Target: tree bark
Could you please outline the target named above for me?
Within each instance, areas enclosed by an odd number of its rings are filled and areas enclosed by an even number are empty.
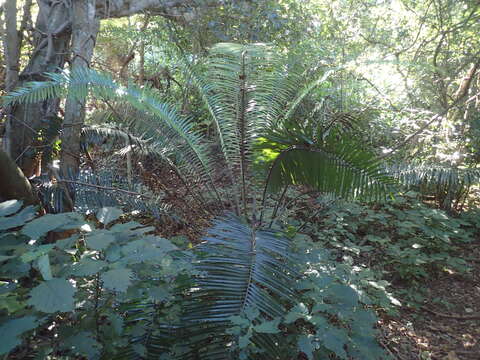
[[[10,91],[14,88],[18,80],[20,48],[19,43],[19,35],[17,29],[17,4],[16,0],[9,0],[4,4],[5,18],[5,28],[4,45],[6,70],[5,85],[5,90]]]
[[[96,0],[85,0],[83,1],[74,1],[73,6],[72,41],[72,56],[71,67],[72,71],[76,69],[89,68],[99,28],[99,21],[96,15]],[[80,161],[80,142],[81,130],[84,124],[85,116],[85,101],[69,97],[66,102],[62,133],[61,134],[61,150],[60,173],[63,178],[76,180],[78,176]],[[74,201],[74,185],[69,184],[69,192],[70,198]],[[72,211],[70,202],[64,207],[64,211]]]
[[[39,11],[36,24],[34,38],[34,50],[26,67],[19,76],[19,87],[30,81],[42,81],[46,80],[44,72],[57,72],[64,67],[70,39],[70,29],[71,9],[67,2],[57,1],[37,0]],[[41,154],[42,147],[46,145],[44,134],[51,122],[57,115],[59,100],[50,100],[34,104],[20,104],[14,107],[8,120],[6,138],[10,141],[9,155],[20,167],[25,175],[29,177],[33,174],[38,163],[38,159]]]
[[[21,23],[19,30],[17,30],[17,5],[16,0],[10,0],[5,3],[2,8],[5,12],[5,19],[3,32],[3,36],[5,64],[5,79],[4,88],[6,92],[12,91],[16,86],[18,82],[21,51],[24,34],[28,23],[31,18],[31,12],[32,0],[26,0],[23,7],[23,11]],[[2,144],[4,150],[10,153],[10,139],[6,136],[4,136]],[[7,120],[5,133],[9,133],[9,123]],[[11,108],[5,112],[10,115]]]
[[[22,200],[29,205],[37,204],[38,200],[33,191],[31,185],[20,169],[16,165],[14,161],[7,155],[7,153],[0,149],[0,202],[13,199]]]
[[[97,6],[97,13],[99,17],[103,19],[124,17],[140,13],[147,13],[153,15],[157,15],[178,20],[183,17],[182,13],[182,9],[190,8],[192,5],[192,0],[134,0],[136,1],[129,0],[104,0],[102,1],[98,1]]]

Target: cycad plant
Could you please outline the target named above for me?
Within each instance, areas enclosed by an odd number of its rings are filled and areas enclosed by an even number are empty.
[[[437,206],[448,211],[461,211],[469,195],[472,186],[480,184],[480,168],[476,167],[462,167],[445,166],[430,164],[397,164],[388,167],[387,170],[390,175],[407,187],[416,189],[422,194],[429,197],[434,200]]]
[[[185,313],[172,329],[179,340],[162,354],[162,358],[205,359],[293,359],[302,351],[309,359],[322,359],[334,354],[340,358],[376,359],[384,358],[374,340],[371,316],[364,310],[365,298],[339,269],[325,265],[327,257],[319,250],[306,249],[311,245],[300,245],[278,229],[268,229],[269,220],[264,214],[269,198],[290,186],[305,185],[318,191],[348,198],[360,196],[378,198],[386,195],[391,181],[371,154],[362,150],[349,133],[333,130],[341,121],[329,123],[298,121],[295,114],[303,99],[327,78],[328,73],[309,83],[285,62],[273,48],[264,44],[242,45],[223,43],[213,47],[203,73],[199,74],[193,66],[185,66],[189,79],[195,85],[211,116],[221,150],[212,158],[205,138],[195,125],[195,121],[181,114],[175,106],[162,100],[150,89],[119,85],[108,77],[89,70],[49,75],[51,82],[32,83],[6,97],[6,103],[35,102],[41,99],[66,96],[85,97],[89,93],[94,98],[126,102],[148,115],[138,124],[149,137],[167,154],[176,156],[169,163],[197,201],[205,202],[209,199],[230,204],[228,210],[234,214],[219,217],[201,245],[196,248],[194,260],[197,274],[188,288],[182,290],[179,298]],[[268,144],[273,155],[266,172],[255,164],[263,144]],[[215,163],[220,155],[228,177],[228,189],[214,180]],[[152,349],[163,349],[172,342],[159,336],[152,345],[151,339],[143,344]],[[158,358],[159,353],[152,350],[152,358]]]

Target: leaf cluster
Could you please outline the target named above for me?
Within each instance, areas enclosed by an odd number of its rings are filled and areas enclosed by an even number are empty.
[[[131,338],[145,336],[139,329],[150,318],[129,323],[131,305],[168,308],[174,282],[189,270],[190,264],[178,258],[173,259],[178,248],[166,239],[148,234],[154,229],[134,222],[118,223],[122,212],[115,208],[101,208],[96,214],[96,221],[87,221],[79,213],[66,213],[42,216],[32,220],[36,212],[31,206],[20,210],[21,202],[13,200],[0,204],[1,270],[1,333],[9,334],[0,347],[1,354],[7,354],[22,342],[22,338],[33,336],[35,351],[40,357],[55,356],[59,354],[81,355],[93,359],[103,354],[113,358],[121,349],[129,347]],[[63,233],[67,231],[73,235],[52,243],[47,242],[52,233]],[[145,341],[137,341],[136,352],[143,351]],[[46,336],[48,341],[41,340]]]

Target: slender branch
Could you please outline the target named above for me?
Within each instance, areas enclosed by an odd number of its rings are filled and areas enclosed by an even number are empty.
[[[277,214],[279,208],[286,194],[288,188],[288,184],[287,184],[284,189],[281,195],[277,201],[275,205],[275,207],[272,216],[269,226],[269,228],[271,228],[273,224]]]
[[[154,200],[154,198],[150,196],[140,193],[113,187],[105,186],[98,185],[80,181],[63,179],[57,179],[58,182],[68,183],[80,185],[90,187],[96,188],[102,190],[106,190],[115,191],[134,196],[137,196],[151,200]]]
[[[312,219],[313,219],[319,215],[323,212],[327,210],[336,200],[337,199],[334,199],[330,201],[325,205],[319,209],[303,222],[301,226],[296,229],[296,233],[300,233],[308,223],[310,223]]]
[[[450,110],[458,105],[462,98],[457,98],[454,103],[449,106],[444,110],[442,112],[435,115],[429,119],[426,124],[421,127],[416,131],[398,144],[389,152],[380,156],[379,156],[378,160],[382,160],[391,156],[395,153],[401,148],[410,142],[413,138],[421,133],[431,125],[438,120],[447,115]]]
[[[237,125],[240,137],[240,166],[242,182],[242,189],[243,211],[245,215],[247,211],[246,198],[247,194],[246,183],[246,147],[246,102],[246,76],[245,65],[246,50],[241,55],[241,73],[239,77],[240,79],[240,102],[239,107],[237,110]]]

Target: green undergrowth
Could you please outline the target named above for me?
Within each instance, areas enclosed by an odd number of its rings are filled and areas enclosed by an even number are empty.
[[[470,269],[468,263],[459,252],[461,246],[474,241],[478,227],[478,212],[474,211],[455,216],[438,209],[431,208],[417,200],[415,193],[408,193],[382,204],[368,205],[351,202],[338,202],[309,224],[307,232],[317,241],[330,248],[347,263],[364,268],[368,272],[372,274],[372,278],[381,279],[382,286],[394,285],[390,287],[396,294],[406,294],[402,289],[407,288],[407,294],[420,301],[417,290],[425,279],[433,279],[443,272],[456,273],[467,273]]]
[[[168,240],[152,234],[153,228],[128,220],[128,216],[115,208],[103,208],[87,218],[78,213],[49,214],[38,217],[33,206],[22,208],[21,201],[0,202],[0,334],[3,340],[0,344],[0,353],[8,358],[55,359],[65,358],[82,359],[274,359],[285,360],[304,356],[308,359],[388,359],[376,339],[376,316],[373,310],[380,295],[371,298],[365,288],[369,285],[361,271],[353,271],[349,265],[338,263],[329,251],[303,236],[293,240],[274,230],[255,230],[235,216],[218,219],[215,226],[208,230],[207,241],[192,249],[181,249]]]

